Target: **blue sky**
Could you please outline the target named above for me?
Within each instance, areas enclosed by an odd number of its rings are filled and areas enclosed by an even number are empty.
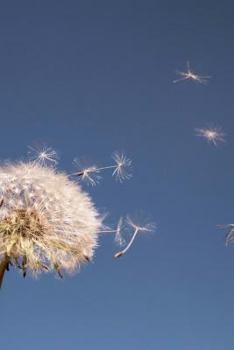
[[[107,164],[113,151],[124,150],[134,163],[134,177],[120,186],[106,174],[103,182],[95,188],[86,187],[100,211],[109,211],[108,223],[113,223],[122,215],[142,210],[158,224],[155,234],[139,238],[126,256],[117,261],[112,258],[117,249],[111,236],[102,236],[93,263],[82,268],[79,274],[61,281],[51,276],[23,280],[15,270],[7,274],[1,296],[0,330],[1,347],[6,350],[17,349],[84,349],[209,350],[232,349],[234,341],[234,298],[234,247],[224,247],[224,232],[216,228],[216,224],[231,223],[234,219],[234,201],[232,191],[234,172],[233,67],[234,45],[233,3],[229,1],[132,1],[25,1],[12,1],[1,3],[0,20],[0,113],[1,123],[0,158],[13,160],[22,159],[27,153],[27,146],[41,141],[57,150],[60,156],[59,168],[71,172],[73,157],[85,157]],[[214,147],[194,135],[194,128],[220,125],[227,135],[225,144]],[[173,84],[177,70],[183,70],[188,59],[195,71],[213,76],[205,87],[190,81]]]

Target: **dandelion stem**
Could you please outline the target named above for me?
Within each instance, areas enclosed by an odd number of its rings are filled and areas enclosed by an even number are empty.
[[[116,230],[114,229],[112,230],[103,230],[97,232],[99,233],[116,233]]]
[[[118,166],[114,165],[110,165],[112,166],[109,166],[97,168],[92,169],[84,170],[74,173],[67,175],[70,176],[82,176],[86,173],[84,172],[91,173],[96,173],[103,170],[116,168]]]
[[[115,168],[118,166],[114,165],[110,165],[112,166],[108,166],[97,168],[96,171],[100,171],[108,169]]]
[[[136,228],[129,242],[126,247],[122,250],[116,253],[114,256],[116,258],[123,256],[130,248],[134,241],[139,231],[139,230],[140,229]]]

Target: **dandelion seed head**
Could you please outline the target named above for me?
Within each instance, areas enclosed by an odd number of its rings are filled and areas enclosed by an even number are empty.
[[[113,158],[116,164],[116,166],[112,174],[112,175],[116,177],[116,179],[120,181],[121,182],[124,180],[130,179],[132,176],[133,175],[129,172],[131,169],[132,161],[126,157],[123,153],[115,152],[113,156]]]
[[[36,274],[42,271],[61,270],[68,272],[74,271],[87,257],[91,259],[98,241],[98,233],[102,226],[102,219],[96,209],[89,195],[83,191],[79,185],[69,180],[67,176],[50,167],[40,165],[38,162],[14,164],[0,167],[0,196],[1,200],[0,211],[0,260],[7,256],[15,266],[24,264],[24,268]]]
[[[209,142],[207,143],[212,143],[216,146],[218,142],[225,142],[225,135],[222,131],[221,129],[216,127],[217,128],[205,128],[195,129],[196,136],[202,137],[206,139]]]

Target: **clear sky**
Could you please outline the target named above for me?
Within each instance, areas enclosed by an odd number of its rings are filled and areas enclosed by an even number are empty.
[[[111,236],[103,236],[93,263],[82,268],[79,274],[60,280],[51,275],[42,276],[37,280],[29,279],[23,280],[17,271],[7,274],[0,298],[0,347],[5,350],[22,349],[142,350],[230,350],[234,348],[234,247],[224,245],[224,232],[215,225],[234,222],[234,201],[233,192],[234,166],[233,158],[234,138],[233,83],[234,79],[233,62],[234,7],[232,1],[212,1],[120,0],[14,1],[2,1],[0,8],[0,116],[1,120],[0,159],[21,160],[27,153],[27,147],[37,142],[44,142],[58,151],[60,156],[59,168],[71,172],[73,157],[86,157],[107,165],[113,150],[124,150],[134,163],[134,177],[120,186],[107,173],[101,184],[95,188],[86,187],[100,211],[109,211],[108,223],[113,223],[122,215],[142,210],[156,222],[158,227],[155,233],[138,239],[126,256],[118,260],[112,258],[117,249]],[[193,129],[209,126],[221,126],[226,134],[226,143],[215,147],[195,135]],[[173,84],[177,70],[184,70],[187,59],[195,71],[213,76],[206,86],[189,81]]]

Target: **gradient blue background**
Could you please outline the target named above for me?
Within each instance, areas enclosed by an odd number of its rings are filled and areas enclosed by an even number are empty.
[[[122,215],[141,209],[155,220],[159,228],[155,233],[138,239],[129,254],[117,261],[112,258],[116,250],[112,236],[103,236],[94,261],[73,278],[57,279],[52,276],[42,276],[36,281],[29,278],[24,281],[15,270],[8,274],[0,297],[0,348],[5,350],[22,349],[69,349],[192,350],[230,350],[234,348],[234,247],[224,247],[224,232],[216,228],[216,224],[234,222],[234,200],[233,191],[234,169],[233,153],[234,141],[233,103],[234,9],[232,1],[149,1],[110,1],[70,0],[66,1],[2,1],[0,7],[0,113],[1,123],[0,158],[15,160],[27,155],[27,146],[41,141],[57,149],[61,159],[59,167],[72,172],[72,159],[77,156],[86,156],[107,165],[113,150],[123,150],[134,160],[134,178],[120,186],[107,173],[102,184],[95,188],[87,188],[99,208],[110,213],[108,222],[113,223]],[[215,148],[194,135],[194,128],[210,126],[220,125],[227,134],[227,142]],[[177,69],[183,70],[188,59],[195,71],[213,76],[207,86],[186,82],[172,84]]]

